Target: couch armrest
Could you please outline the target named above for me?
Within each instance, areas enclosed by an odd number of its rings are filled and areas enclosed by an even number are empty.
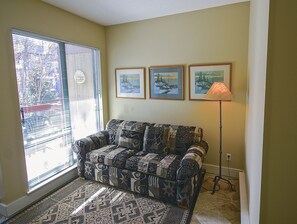
[[[84,176],[84,163],[86,156],[87,153],[93,150],[98,149],[108,144],[109,144],[109,136],[108,131],[101,131],[99,132],[91,135],[76,141],[72,144],[72,149],[77,155],[78,164],[77,162],[78,170],[78,175],[80,176]]]
[[[177,171],[177,180],[184,180],[188,178],[190,178],[198,174],[200,170],[202,167],[203,162],[208,150],[208,143],[203,140],[202,140],[198,143],[196,143],[191,146],[183,157],[180,163],[179,167]]]

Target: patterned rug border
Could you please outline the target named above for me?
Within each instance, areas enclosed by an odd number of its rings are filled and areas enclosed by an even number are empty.
[[[35,209],[55,195],[56,195],[68,188],[75,183],[76,185],[78,181],[84,181],[84,179],[79,177],[77,177],[70,182],[58,189],[54,191],[50,192],[42,199],[30,205],[10,218],[5,221],[4,223],[10,223],[15,221],[22,216]],[[40,216],[48,209],[54,205],[52,205],[47,208],[42,210],[41,214],[37,215]],[[86,182],[82,185],[75,186],[78,187],[74,190],[76,190],[80,187],[84,186],[85,185],[89,183],[87,182]],[[71,193],[70,191],[65,197]],[[55,204],[58,202],[56,201],[53,203]],[[36,217],[38,216],[33,216]],[[30,221],[29,219],[28,221]],[[23,222],[21,223],[23,224]]]
[[[59,203],[59,200],[56,200],[59,196],[63,190],[63,199],[65,198],[75,191],[85,186],[91,183],[89,182],[96,183],[96,182],[86,180],[82,178],[78,177],[70,182],[59,189],[51,193],[41,200],[35,203],[9,219],[4,223],[22,224],[30,222],[37,218],[41,218],[46,212],[54,206]],[[190,223],[193,212],[203,181],[205,174],[205,170],[203,170],[199,179],[198,187],[194,193],[193,202],[190,209],[183,209],[167,203],[163,203],[169,207],[165,208],[170,210],[169,212],[173,213],[172,215],[168,215],[163,217],[161,223],[175,223],[176,221],[173,215],[176,211],[176,209],[180,209],[184,210],[180,223],[184,223],[188,224]],[[123,190],[109,185],[105,185],[101,183],[98,183],[118,191],[130,193],[141,197],[145,197],[141,195],[132,192]],[[146,197],[154,201],[158,201],[158,200],[150,197]]]

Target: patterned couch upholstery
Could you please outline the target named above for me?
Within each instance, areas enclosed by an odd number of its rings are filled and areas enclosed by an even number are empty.
[[[72,146],[73,151],[77,154],[78,162],[78,172],[79,176],[124,189],[162,200],[183,207],[189,208],[195,191],[201,178],[202,162],[208,150],[208,145],[203,139],[203,131],[201,128],[192,126],[181,126],[166,124],[157,124],[133,121],[125,121],[117,119],[113,119],[108,122],[106,129],[82,139],[75,141]]]

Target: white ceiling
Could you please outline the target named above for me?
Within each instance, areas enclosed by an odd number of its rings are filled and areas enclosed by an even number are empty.
[[[170,15],[202,9],[248,1],[250,0],[42,0],[42,1],[80,16],[87,19],[105,26],[137,21]]]

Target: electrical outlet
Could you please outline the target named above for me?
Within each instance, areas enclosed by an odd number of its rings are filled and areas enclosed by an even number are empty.
[[[227,161],[231,161],[232,155],[231,157],[231,153],[226,153],[226,159]]]

